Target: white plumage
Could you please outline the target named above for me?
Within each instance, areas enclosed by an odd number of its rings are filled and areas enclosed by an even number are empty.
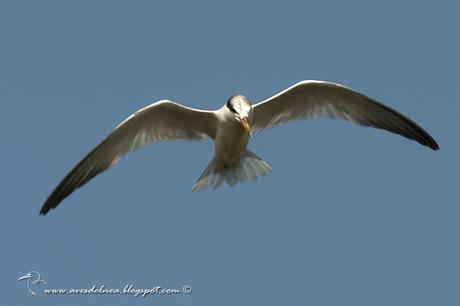
[[[252,133],[274,127],[294,120],[320,117],[341,118],[361,125],[384,129],[416,141],[435,150],[440,148],[434,139],[418,125],[400,113],[364,95],[342,85],[323,81],[302,81],[259,103],[252,105],[246,97],[239,95],[231,97],[227,103],[216,111],[207,111],[189,108],[168,100],[161,100],[139,110],[120,123],[107,137],[81,160],[65,177],[50,195],[39,212],[44,215],[51,209],[55,208],[64,198],[115,163],[124,155],[145,145],[160,141],[173,140],[198,140],[213,139],[215,144],[215,155],[191,190],[197,191],[210,187],[216,188],[225,181],[231,186],[243,181],[255,179],[272,171],[271,166],[246,148]]]

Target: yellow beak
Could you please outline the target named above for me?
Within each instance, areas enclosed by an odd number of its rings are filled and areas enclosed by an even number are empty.
[[[244,129],[249,133],[251,132],[250,126],[248,121],[246,117],[244,117],[240,119],[240,121]]]

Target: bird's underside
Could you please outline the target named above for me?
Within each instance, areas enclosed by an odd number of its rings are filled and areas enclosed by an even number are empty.
[[[263,101],[252,105],[246,97],[240,95],[234,96],[222,107],[214,112],[189,108],[168,100],[161,100],[139,110],[120,123],[106,138],[91,151],[69,172],[53,191],[39,211],[44,215],[51,209],[56,208],[63,199],[117,162],[124,155],[145,145],[161,141],[178,140],[197,140],[212,139],[215,143],[215,155],[191,190],[198,191],[210,187],[216,188],[225,181],[231,186],[243,181],[255,179],[271,172],[271,167],[264,161],[246,148],[252,133],[278,126],[295,120],[322,117],[344,119],[360,125],[383,129],[416,141],[434,150],[438,150],[439,146],[433,138],[417,124],[400,113],[362,94],[342,85],[323,81],[302,81]]]

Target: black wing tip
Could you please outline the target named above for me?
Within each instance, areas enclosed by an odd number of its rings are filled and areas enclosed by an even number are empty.
[[[45,216],[50,210],[54,209],[59,205],[60,201],[56,201],[55,199],[51,199],[49,198],[43,205],[40,210],[39,214]]]
[[[422,136],[418,141],[422,144],[430,148],[434,151],[438,151],[440,148],[438,144],[434,138],[429,134],[427,132],[420,128],[421,132],[422,132],[421,135]]]
[[[45,203],[40,210],[39,214],[45,216],[53,207],[50,206]]]
[[[437,151],[440,149],[440,148],[437,142],[435,141],[434,141],[428,145],[432,150]]]
[[[421,144],[433,150],[434,151],[438,151],[440,148],[438,144],[432,137],[427,134],[426,133],[425,137],[421,138],[418,137],[413,140],[415,140]]]

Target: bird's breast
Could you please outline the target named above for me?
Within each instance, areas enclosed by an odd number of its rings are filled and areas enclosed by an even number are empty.
[[[248,132],[244,130],[243,126],[238,122],[225,124],[219,127],[215,140],[215,154],[217,158],[223,162],[226,167],[232,166],[236,165],[239,161],[243,153],[245,152],[250,136]]]

